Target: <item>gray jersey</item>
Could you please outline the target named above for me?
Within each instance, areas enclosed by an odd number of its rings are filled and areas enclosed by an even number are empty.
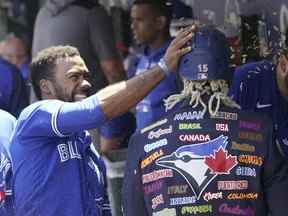
[[[33,57],[39,51],[50,46],[57,45],[70,45],[78,48],[89,69],[96,80],[96,89],[100,89],[104,87],[105,83],[105,79],[103,74],[100,70],[99,63],[103,60],[108,60],[117,56],[117,52],[113,35],[113,29],[111,19],[103,6],[97,4],[89,5],[84,2],[79,1],[79,4],[71,0],[48,0],[46,4],[40,9],[36,19],[34,32],[32,52]]]

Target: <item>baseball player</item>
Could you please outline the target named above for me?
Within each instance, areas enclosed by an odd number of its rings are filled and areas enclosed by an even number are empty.
[[[137,103],[163,79],[172,71],[176,71],[179,58],[191,49],[184,44],[192,37],[192,28],[182,31],[171,44],[161,62],[148,71],[127,81],[120,82],[106,88],[87,98],[91,87],[89,80],[89,72],[77,49],[70,46],[58,46],[45,49],[39,52],[31,62],[31,75],[32,83],[36,96],[41,100],[25,108],[18,120],[10,148],[13,167],[13,185],[15,201],[15,215],[19,216],[38,215],[53,216],[57,215],[78,216],[82,215],[89,216],[111,215],[106,189],[106,173],[103,161],[91,143],[91,138],[86,130],[99,127],[109,120],[127,111]]]
[[[288,156],[288,58],[288,49],[283,49],[276,65],[271,62],[266,60],[250,63],[237,68],[234,73],[234,76],[230,92],[231,97],[240,105],[243,110],[253,110],[253,111],[268,115],[273,121],[273,127],[275,134],[276,144],[287,160]]]

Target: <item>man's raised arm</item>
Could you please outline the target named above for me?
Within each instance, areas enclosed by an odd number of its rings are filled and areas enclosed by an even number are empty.
[[[162,62],[156,66],[149,70],[129,80],[117,83],[113,85],[107,87],[99,91],[96,95],[104,113],[108,119],[112,119],[117,116],[127,111],[131,108],[147,95],[150,91],[158,85],[164,78],[167,73],[171,73],[177,71],[178,62],[181,57],[182,56],[191,50],[191,47],[186,45],[188,41],[192,38],[192,33],[196,27],[193,27],[188,29],[182,30],[177,36],[171,43],[166,52]]]

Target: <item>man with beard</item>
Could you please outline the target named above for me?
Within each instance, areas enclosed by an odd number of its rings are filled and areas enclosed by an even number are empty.
[[[88,68],[91,73],[91,79],[92,89],[94,93],[109,84],[111,84],[125,79],[125,73],[121,59],[116,48],[116,46],[111,18],[105,8],[96,0],[47,0],[40,9],[35,20],[32,49],[32,56],[35,57],[36,53],[45,48],[58,45],[71,45],[78,49]],[[102,152],[106,153],[112,150],[122,148],[125,144],[125,139],[128,135],[126,128],[116,127],[117,121],[130,122],[133,115],[128,113],[119,119],[108,124],[96,130],[90,131],[93,139],[98,142]],[[34,95],[32,90],[31,95],[31,102],[35,101]],[[128,130],[133,130],[133,128],[128,128]]]
[[[282,50],[277,64],[275,65],[270,62],[265,60],[244,65],[236,69],[234,75],[233,82],[230,90],[230,94],[235,101],[240,105],[243,110],[252,110],[258,112],[264,113],[271,117],[273,121],[276,139],[276,144],[284,156],[288,159],[288,57],[288,48]]]
[[[63,216],[98,215],[111,215],[106,189],[106,173],[104,163],[92,144],[90,136],[86,130],[97,127],[127,111],[139,101],[172,71],[176,71],[179,58],[192,48],[184,45],[192,36],[192,28],[181,31],[171,44],[160,63],[146,72],[127,81],[123,81],[107,87],[88,97],[88,93],[91,87],[89,80],[89,72],[77,49],[70,46],[61,46],[51,47],[40,51],[31,64],[31,74],[32,84],[37,97],[41,100],[27,107],[21,114],[18,120],[10,148],[13,165],[13,185],[15,201],[15,216],[40,215],[50,216],[59,215]]]

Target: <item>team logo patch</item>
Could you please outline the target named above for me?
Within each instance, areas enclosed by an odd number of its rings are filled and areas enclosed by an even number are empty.
[[[261,166],[263,163],[263,158],[255,155],[242,155],[238,156],[239,163],[240,162],[245,164],[252,165]]]
[[[183,134],[179,135],[179,140],[183,142],[205,142],[210,140],[210,138],[209,134]]]
[[[154,182],[145,186],[144,187],[144,193],[147,195],[151,193],[153,193],[160,190],[162,188],[163,182],[161,181],[158,181]]]
[[[159,129],[155,131],[150,131],[148,135],[148,139],[151,139],[158,138],[163,135],[172,133],[172,125],[170,125],[169,128],[162,129],[162,128]]]
[[[197,198],[198,200],[202,193],[209,184],[217,175],[224,174],[229,174],[232,168],[237,165],[237,157],[228,154],[226,150],[227,141],[228,137],[221,135],[219,137],[207,142],[183,146],[180,147],[174,152],[169,155],[163,156],[156,160],[156,164],[160,166],[172,169],[179,173],[187,182]]]
[[[239,123],[239,128],[248,129],[257,131],[261,130],[261,126],[260,123],[256,122],[252,122],[240,120]]]
[[[237,120],[238,118],[238,114],[236,113],[222,112],[218,112],[214,115],[211,115],[211,118],[218,119],[233,120]]]
[[[259,133],[251,132],[243,131],[239,131],[238,135],[240,139],[243,139],[252,141],[261,142],[263,141],[263,135]]]
[[[199,123],[179,123],[179,130],[189,130],[202,129],[201,124]]]
[[[206,192],[203,197],[203,199],[207,202],[209,202],[211,200],[218,199],[222,199],[223,197],[223,193],[221,192],[214,193],[208,192]]]
[[[164,169],[162,170],[157,170],[147,174],[143,175],[142,178],[143,184],[148,183],[168,177],[173,177],[173,171],[170,169]]]
[[[174,208],[166,208],[160,211],[154,212],[153,211],[153,215],[151,216],[176,216],[176,209]]]
[[[236,150],[248,152],[255,152],[255,146],[243,143],[241,143],[241,144],[234,141],[232,141],[232,144],[231,149]]]
[[[218,190],[246,190],[248,187],[248,181],[246,180],[241,180],[239,181],[219,181],[217,182],[218,188]]]
[[[236,175],[241,176],[249,176],[256,177],[256,169],[254,168],[248,167],[238,166],[236,169]]]
[[[215,126],[216,131],[219,131],[228,132],[229,130],[228,124],[219,123],[218,122]]]
[[[148,144],[147,143],[144,147],[144,151],[147,153],[157,148],[164,146],[168,144],[168,140],[165,138],[166,139],[162,139],[152,143]]]
[[[157,196],[152,199],[152,209],[156,209],[158,206],[159,205],[164,203],[164,199],[162,194],[161,194]]]
[[[82,159],[81,155],[80,154],[78,149],[77,142],[75,141],[68,141],[66,145],[66,143],[60,144],[57,145],[57,147],[61,162],[65,162],[71,159]]]
[[[194,196],[192,197],[182,197],[170,198],[170,205],[173,206],[177,206],[181,205],[192,204],[196,202],[196,197]]]
[[[231,193],[229,194],[228,194],[227,198],[230,200],[256,200],[258,197],[258,193]]]
[[[161,156],[164,155],[163,150],[161,149],[157,151],[147,157],[143,160],[141,162],[141,169],[143,169]]]
[[[167,193],[170,195],[181,194],[186,194],[189,186],[187,185],[176,185],[168,187]]]
[[[174,119],[174,121],[192,120],[196,120],[203,119],[204,113],[201,111],[196,111],[190,112],[191,111],[187,112],[186,112],[175,114]]]
[[[250,207],[245,207],[245,208],[240,206],[239,204],[235,205],[230,205],[227,203],[222,203],[219,207],[218,211],[221,213],[227,214],[230,215],[241,215],[254,216],[255,214],[255,210]]]
[[[197,215],[205,213],[212,213],[213,209],[212,210],[212,205],[198,205],[196,206],[185,206],[181,208],[181,214],[184,215]]]
[[[140,133],[141,131],[141,135],[142,134],[148,131],[164,124],[167,123],[168,119],[164,119],[160,120],[142,129],[141,129]]]

